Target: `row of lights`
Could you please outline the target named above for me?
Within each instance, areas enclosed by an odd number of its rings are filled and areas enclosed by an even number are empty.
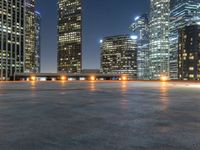
[[[122,76],[122,77],[118,79],[124,81],[128,80],[127,76]],[[89,80],[91,81],[95,81],[96,79],[96,77],[94,76],[90,76]],[[61,80],[64,81],[66,80],[66,76],[61,76]]]
[[[119,80],[126,81],[128,80],[128,77],[126,76],[121,76],[123,77],[119,78]],[[36,76],[31,76],[29,79],[29,81],[36,81],[37,77],[36,79]],[[61,75],[60,80],[65,81],[67,80],[67,77],[66,76],[62,76]],[[95,81],[96,79],[96,77],[94,76],[90,76],[89,80],[91,81]]]
[[[161,76],[160,79],[162,81],[166,81],[170,79],[166,76]],[[126,76],[122,76],[122,77],[118,79],[122,81],[127,81],[128,79],[128,77]],[[96,77],[94,76],[90,76],[89,80],[91,81],[95,81],[96,79]],[[32,81],[36,81],[36,76],[31,76],[29,80]],[[59,78],[63,81],[67,80],[67,77],[66,76],[62,76]]]

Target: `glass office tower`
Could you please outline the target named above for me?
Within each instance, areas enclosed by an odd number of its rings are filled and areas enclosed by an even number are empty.
[[[0,0],[0,40],[0,80],[10,80],[14,74],[15,73],[22,73],[24,70],[24,63],[25,33],[25,24],[24,19],[25,5],[23,0],[14,0],[16,1],[10,0]]]
[[[30,73],[35,72],[36,65],[35,62],[36,44],[36,27],[35,29],[36,24],[35,7],[35,0],[25,0],[26,4],[25,21],[25,71],[26,73]]]
[[[58,72],[74,73],[78,73],[81,72],[82,64],[82,13],[81,0],[59,0],[58,5],[58,56]]]
[[[129,75],[129,78],[132,79],[136,79],[137,77],[137,43],[135,37],[133,37],[129,35],[120,35],[116,36],[106,37],[102,40],[101,41],[101,72],[105,74],[125,74]]]
[[[148,15],[146,14],[144,14],[135,18],[135,22],[131,25],[131,29],[132,29],[134,35],[136,36],[137,40],[137,71],[138,79],[143,80],[148,80],[149,78],[149,26]]]
[[[150,36],[149,34],[150,42],[150,46],[149,44],[150,52],[150,58],[149,56],[150,62],[150,68],[149,66],[150,71],[149,78],[153,80],[158,80],[162,76],[169,76],[169,26],[170,6],[170,0],[151,0],[150,13]]]
[[[35,59],[35,72],[39,73],[41,70],[41,62],[40,64],[41,60],[40,62],[41,56],[41,14],[37,11],[35,11],[36,24],[35,29],[36,27],[36,41],[35,45],[36,44]]]
[[[189,25],[196,24],[199,22],[200,22],[200,1],[198,0],[172,0],[171,3],[170,23],[170,78],[173,79],[178,79],[178,38],[179,40],[178,34],[179,36],[178,31],[179,29]]]

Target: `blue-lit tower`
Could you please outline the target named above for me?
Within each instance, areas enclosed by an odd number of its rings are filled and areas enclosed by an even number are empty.
[[[149,60],[150,58],[150,71],[149,75],[150,79],[155,80],[159,80],[162,76],[168,77],[169,75],[169,27],[170,7],[170,0],[151,0],[150,15],[150,24],[149,22],[150,28],[149,26],[150,32],[149,37],[150,41],[149,43],[150,55]]]
[[[136,17],[134,22],[131,26],[132,32],[133,30],[133,36],[134,34],[137,38],[137,73],[138,79],[143,80],[148,80],[149,78],[149,25],[148,16],[147,14],[143,14],[143,15]]]

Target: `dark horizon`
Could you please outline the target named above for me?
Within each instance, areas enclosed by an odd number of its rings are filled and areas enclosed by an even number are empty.
[[[135,17],[144,13],[148,13],[149,7],[149,0],[134,0],[136,1],[128,0],[124,0],[123,3],[119,0],[103,0],[99,1],[95,0],[88,2],[88,0],[83,0],[83,50],[82,54],[83,62],[83,69],[87,68],[92,69],[96,69],[100,68],[100,55],[99,42],[103,37],[121,34],[130,34],[132,33],[128,26],[133,22]],[[52,0],[47,3],[43,1],[36,0],[36,5],[37,11],[41,12],[42,20],[42,30],[41,37],[42,35],[41,52],[41,72],[57,72],[57,0]]]

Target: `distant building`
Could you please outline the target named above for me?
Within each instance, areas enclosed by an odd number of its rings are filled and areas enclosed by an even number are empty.
[[[92,74],[100,74],[100,70],[98,69],[84,69],[80,72],[83,74],[87,74],[85,73]]]
[[[131,25],[131,29],[133,30],[134,35],[138,36],[137,37],[137,47],[138,45],[137,52],[137,70],[138,79],[144,80],[148,80],[149,78],[149,26],[148,15],[146,14],[144,14],[135,18],[135,22]]]
[[[151,0],[150,17],[150,37],[149,35],[150,43],[149,47],[150,51],[150,62],[149,60],[150,64],[149,70],[150,68],[150,73],[149,75],[150,79],[155,80],[160,79],[161,76],[169,76],[169,26],[170,6],[170,0]]]
[[[130,78],[135,79],[137,78],[137,46],[135,37],[131,37],[130,35],[120,35],[116,36],[106,37],[102,40],[101,41],[101,72],[105,74],[128,74]]]
[[[35,0],[25,0],[26,4],[25,11],[25,72],[27,73],[31,73],[36,71],[35,55],[36,51],[36,27],[36,23],[35,6]]]
[[[10,79],[14,74],[15,73],[22,73],[24,70],[24,52],[25,44],[24,46],[25,41],[24,37],[25,37],[24,15],[24,8],[25,4],[23,0],[15,0],[15,3],[11,3],[13,2],[9,0],[1,0],[0,3],[1,10],[0,12],[1,16],[0,23],[0,71],[0,80],[10,80]]]
[[[194,24],[200,23],[200,1],[198,0],[171,0],[171,4],[170,21],[170,78],[173,79],[178,79],[178,39],[179,39],[178,35],[178,30],[186,26],[188,26]]]
[[[81,0],[59,0],[58,3],[58,54],[58,72],[74,73],[78,73],[81,72],[82,64],[82,11]]]
[[[179,79],[184,80],[200,80],[200,25],[193,25],[185,27],[179,31],[179,50],[178,69]]]
[[[35,72],[40,73],[41,69],[41,15],[37,10],[35,13],[36,23],[36,27],[35,25],[36,31],[36,41],[35,45],[36,43],[35,59]]]

